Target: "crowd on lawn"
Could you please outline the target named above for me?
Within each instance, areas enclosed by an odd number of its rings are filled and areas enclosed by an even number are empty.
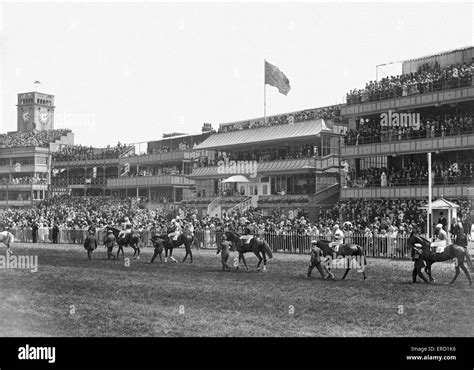
[[[124,222],[128,222],[137,232],[148,231],[156,233],[166,233],[173,224],[172,219],[176,220],[184,226],[188,223],[192,224],[196,232],[221,232],[228,228],[245,234],[245,228],[251,226],[255,235],[273,234],[278,235],[306,235],[314,237],[331,238],[336,224],[342,229],[353,234],[376,235],[396,232],[404,234],[414,230],[424,233],[426,226],[426,211],[420,207],[426,202],[419,199],[365,200],[363,199],[340,201],[331,209],[321,212],[317,219],[311,223],[306,209],[299,209],[289,212],[276,208],[269,214],[262,209],[251,207],[244,212],[236,210],[223,214],[221,218],[208,216],[198,217],[197,209],[189,207],[177,207],[173,209],[148,209],[143,202],[133,198],[123,199],[107,197],[83,197],[57,196],[43,201],[33,208],[13,209],[0,210],[0,225],[2,229],[14,230],[37,229],[47,236],[53,228],[57,230],[87,230],[92,226],[98,230],[111,226],[122,229]],[[458,212],[458,220],[453,220],[453,225],[461,222],[465,231],[469,235],[471,226],[470,213],[470,202],[466,199],[456,199],[455,202],[460,205]]]

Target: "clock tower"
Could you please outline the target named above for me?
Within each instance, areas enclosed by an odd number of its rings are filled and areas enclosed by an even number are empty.
[[[30,92],[28,93],[24,93],[18,94],[17,115],[17,131],[27,131],[35,129],[38,131],[49,130],[54,129],[54,95],[51,95],[38,92]]]

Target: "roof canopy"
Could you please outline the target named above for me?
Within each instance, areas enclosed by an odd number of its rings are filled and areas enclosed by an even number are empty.
[[[459,208],[460,206],[443,198],[441,198],[431,203],[431,208],[434,209],[448,209]],[[428,204],[424,205],[419,208],[428,209]]]
[[[250,182],[245,176],[241,175],[234,175],[236,176],[232,176],[222,181],[224,183],[246,183]]]
[[[333,132],[328,129],[323,119],[314,120],[292,124],[287,124],[271,126],[217,134],[212,135],[203,142],[194,148],[198,150],[205,149],[225,149],[234,146],[239,146],[258,143],[259,145],[272,142],[279,140],[286,140],[301,138],[318,136],[323,131]]]

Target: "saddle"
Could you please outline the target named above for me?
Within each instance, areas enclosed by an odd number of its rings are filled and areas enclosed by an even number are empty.
[[[443,253],[445,249],[447,246],[446,244],[442,245],[437,243],[438,242],[433,242],[430,246],[431,251],[436,254]]]

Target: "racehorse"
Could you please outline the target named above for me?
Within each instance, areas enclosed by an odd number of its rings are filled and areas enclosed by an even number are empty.
[[[414,248],[414,244],[417,243],[421,244],[422,248],[422,257],[426,264],[425,271],[428,275],[430,282],[436,281],[432,278],[431,271],[431,265],[436,262],[445,261],[452,259],[455,259],[455,275],[450,284],[453,284],[456,280],[460,272],[460,267],[467,277],[470,285],[472,285],[472,281],[468,269],[464,266],[465,259],[468,265],[472,270],[472,262],[467,248],[454,244],[445,247],[444,251],[441,253],[433,253],[431,250],[431,242],[425,238],[414,234],[413,231],[408,239],[408,245]]]
[[[10,248],[10,246],[14,241],[14,236],[11,232],[7,231],[3,231],[1,232],[0,233],[0,243],[2,243],[6,245],[7,249],[7,254],[13,254],[13,253]]]
[[[193,233],[189,232],[190,231],[186,231],[179,235],[175,241],[174,238],[170,238],[167,234],[163,234],[158,236],[159,238],[164,240],[165,258],[165,262],[167,262],[168,252],[169,250],[169,256],[176,264],[177,262],[172,255],[172,253],[174,248],[178,248],[179,246],[184,245],[186,252],[185,256],[182,262],[186,262],[185,261],[188,255],[190,256],[190,263],[194,262],[193,261],[193,257],[191,249],[191,245],[192,245],[195,239]]]
[[[244,253],[252,252],[256,255],[259,260],[257,265],[257,269],[260,270],[260,265],[263,259],[264,264],[263,271],[266,271],[266,267],[267,261],[266,255],[268,255],[269,259],[273,258],[273,254],[269,245],[264,239],[254,237],[250,240],[248,244],[244,244],[242,239],[240,239],[240,235],[233,231],[227,230],[225,233],[226,239],[232,242],[233,248],[232,250],[235,251],[235,250],[239,252],[239,264],[242,260],[248,272],[248,267],[245,260]]]
[[[330,256],[332,257],[334,253],[338,256],[346,257],[347,256],[358,256],[363,260],[363,264],[366,265],[367,261],[365,257],[364,252],[361,246],[352,243],[348,243],[340,245],[336,253],[329,245],[330,241],[326,240],[317,240],[316,246],[320,248],[323,252],[323,256]],[[350,267],[348,267],[343,275],[342,280],[344,280],[350,269]],[[364,281],[366,279],[365,268],[362,272]],[[329,276],[334,277],[332,273],[330,272],[331,268],[328,268]]]
[[[151,241],[154,247],[154,253],[149,263],[153,263],[156,257],[158,256],[160,257],[160,261],[163,262],[162,256],[163,248],[165,242],[160,236],[156,235],[154,235],[151,239]]]
[[[123,236],[119,237],[120,230],[109,226],[107,229],[107,231],[111,229],[116,239],[117,245],[118,245],[117,258],[118,259],[121,250],[122,256],[124,259],[124,251],[123,247],[128,246],[132,247],[134,251],[133,258],[140,259],[140,236],[138,232],[132,231],[131,233],[127,233]]]

